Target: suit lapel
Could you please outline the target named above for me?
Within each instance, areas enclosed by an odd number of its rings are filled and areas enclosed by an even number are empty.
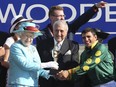
[[[52,54],[52,50],[54,46],[54,43],[53,38],[50,38],[48,39],[43,43],[47,44],[45,46],[46,52],[50,55],[48,56],[49,58],[48,59],[52,61],[53,61]],[[45,53],[45,55],[46,55],[46,54]]]
[[[62,55],[66,53],[67,51],[68,49],[69,51],[69,43],[67,39],[65,39],[61,47],[60,52]]]
[[[49,47],[48,52],[49,50],[51,55],[52,55],[52,51],[54,47],[54,42],[53,38],[50,38],[48,42],[50,42],[45,44],[48,44],[48,49]]]

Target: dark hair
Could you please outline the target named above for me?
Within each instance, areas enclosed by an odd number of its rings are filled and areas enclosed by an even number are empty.
[[[57,10],[65,10],[60,6],[52,6],[49,10],[49,14],[47,15],[51,16],[49,15],[54,15],[54,11]]]
[[[97,35],[97,38],[99,42],[103,42],[103,40],[107,38],[109,35],[108,33],[104,32],[100,29],[96,28],[87,28],[81,32],[83,33],[81,34],[84,34],[88,32],[91,32],[95,35]]]
[[[81,35],[87,33],[88,32],[92,32],[93,35],[97,35],[94,29],[89,27],[83,30]]]

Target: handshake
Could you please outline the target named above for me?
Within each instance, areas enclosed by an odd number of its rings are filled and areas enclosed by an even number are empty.
[[[71,79],[70,76],[70,74],[68,70],[63,70],[59,71],[56,75],[56,79],[57,78],[60,80],[67,80]]]
[[[60,80],[68,80],[69,78],[68,79],[69,75],[69,72],[67,70],[63,70],[59,71],[58,69],[59,67],[57,62],[55,61],[49,61],[51,62],[47,62],[41,63],[41,67],[44,68],[51,68],[49,74],[53,75]]]
[[[67,80],[71,79],[70,76],[69,72],[67,71],[69,70],[63,70],[59,71],[57,70],[51,69],[49,73],[51,75],[60,80]]]

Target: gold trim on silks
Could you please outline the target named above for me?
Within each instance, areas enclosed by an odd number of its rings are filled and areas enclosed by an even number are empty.
[[[79,70],[80,70],[80,66],[78,66],[74,68],[69,70],[70,73],[72,74]]]
[[[100,56],[101,55],[101,51],[99,49],[95,54],[95,56]]]
[[[88,71],[89,70],[89,66],[83,66],[83,71]]]
[[[96,58],[95,61],[96,64],[100,63],[101,59],[100,58]]]
[[[80,66],[77,66],[77,67],[73,69],[73,73],[74,73],[79,70],[80,70]]]
[[[90,58],[89,57],[86,61],[87,64],[91,64],[92,63],[92,59]]]
[[[71,79],[71,75],[75,73],[76,71],[80,70],[80,66],[78,66],[72,69],[70,69],[68,70],[69,76],[68,78]]]
[[[69,79],[69,81],[72,77],[72,69],[69,69],[68,72],[69,74],[67,79]]]

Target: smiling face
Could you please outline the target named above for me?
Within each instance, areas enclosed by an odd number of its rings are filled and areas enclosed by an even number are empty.
[[[66,22],[63,20],[59,20],[55,22],[53,26],[53,34],[55,39],[58,43],[65,39],[67,35],[68,30],[68,26]]]
[[[34,35],[32,32],[22,32],[20,37],[21,39],[21,43],[22,41],[23,45],[27,47],[31,45],[33,41]]]
[[[82,34],[83,41],[86,46],[87,47],[91,47],[94,42],[97,41],[97,35],[94,34],[90,31]]]
[[[58,24],[55,28],[54,30],[53,28],[53,31],[54,37],[57,42],[60,42],[66,38],[67,34],[67,32],[64,26],[63,25],[59,25],[58,27]]]
[[[51,24],[53,25],[54,22],[58,20],[64,20],[65,18],[64,11],[62,10],[54,10],[54,14],[50,15]]]
[[[49,10],[49,18],[51,22],[51,25],[53,25],[55,21],[60,20],[64,20],[65,18],[64,9],[62,7],[58,6],[52,6]]]

